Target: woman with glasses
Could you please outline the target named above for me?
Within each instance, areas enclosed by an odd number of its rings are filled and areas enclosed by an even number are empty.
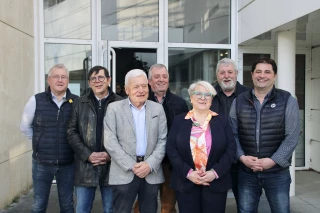
[[[216,94],[216,92],[212,85],[205,81],[198,81],[190,85],[188,91],[192,105],[192,110],[186,114],[182,114],[175,117],[170,131],[168,137],[166,150],[173,169],[171,180],[171,186],[176,192],[176,197],[180,213],[210,213],[214,212],[216,213],[225,212],[227,192],[231,187],[231,183],[230,168],[234,159],[236,151],[236,146],[231,128],[229,124],[227,116],[220,115],[210,110],[212,99]]]

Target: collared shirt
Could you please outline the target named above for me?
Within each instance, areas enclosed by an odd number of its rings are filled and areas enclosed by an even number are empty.
[[[36,101],[35,96],[32,96],[27,103],[24,109],[22,116],[20,127],[21,132],[29,139],[31,140],[33,135],[33,127],[32,125],[34,117],[36,106]],[[60,101],[59,102],[55,95],[51,92],[52,96],[52,100],[55,102],[59,109],[60,109],[61,105],[66,101],[66,92]]]
[[[129,97],[129,101],[131,110],[133,117],[135,129],[136,137],[136,155],[139,156],[145,156],[147,146],[146,135],[146,122],[145,124],[146,118],[145,116],[146,110],[145,111],[146,103],[141,107],[141,109],[136,108],[131,102]]]
[[[291,165],[289,161],[296,146],[298,142],[297,138],[299,137],[300,131],[300,127],[299,108],[296,99],[292,96],[290,96],[287,102],[285,113],[285,138],[282,142],[280,146],[277,150],[271,157],[274,162],[282,167],[287,167]],[[240,143],[238,136],[238,123],[236,111],[236,103],[237,99],[235,99],[232,104],[230,111],[229,118],[232,129],[236,143],[237,147],[237,160],[243,155],[245,155]],[[260,115],[262,106],[264,105],[270,95],[269,93],[265,98],[261,105],[260,102],[255,96],[254,101],[254,106],[256,110],[257,116],[256,125],[256,129],[257,133],[260,129]],[[256,134],[256,140],[259,145],[259,136],[260,134]]]
[[[164,101],[166,97],[166,94],[165,94],[160,102],[159,101],[156,95],[154,93],[154,97],[157,103],[163,104]]]

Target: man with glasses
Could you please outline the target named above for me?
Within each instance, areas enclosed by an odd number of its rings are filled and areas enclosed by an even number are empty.
[[[229,112],[233,101],[238,95],[246,91],[249,91],[250,88],[240,84],[237,80],[238,71],[235,62],[231,59],[227,58],[223,58],[218,62],[216,70],[216,75],[218,83],[215,87],[217,94],[212,101],[211,110],[219,114],[223,114],[227,117],[229,116]],[[232,190],[237,204],[238,206],[238,161],[232,165],[231,169],[232,185]]]
[[[68,128],[68,140],[75,153],[75,165],[76,163],[75,175],[76,213],[87,213],[91,212],[92,206],[94,200],[97,187],[100,187],[104,213],[112,213],[112,191],[108,183],[109,176],[110,158],[103,145],[103,120],[108,106],[110,103],[123,99],[114,93],[109,86],[111,78],[107,69],[101,66],[95,66],[88,72],[88,83],[91,89],[86,95],[80,97],[74,104]]]
[[[55,176],[57,185],[60,209],[63,213],[74,213],[73,197],[74,177],[74,153],[67,140],[67,123],[69,119],[73,103],[78,97],[72,94],[67,87],[69,82],[68,71],[63,64],[57,64],[50,69],[47,80],[49,86],[47,91],[32,96],[25,107],[22,117],[20,129],[23,134],[32,140],[33,153],[32,156],[32,173],[34,192],[34,199],[31,212],[46,212],[52,182]]]

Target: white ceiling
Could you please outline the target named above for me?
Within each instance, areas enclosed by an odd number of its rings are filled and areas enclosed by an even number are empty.
[[[252,39],[246,41],[238,45],[240,46],[249,47],[247,46],[254,47],[269,47],[277,45],[277,41],[276,36],[278,31],[284,31],[288,30],[296,32],[296,42],[297,48],[308,48],[318,46],[320,46],[320,9],[311,13],[278,27],[270,31],[264,33]]]

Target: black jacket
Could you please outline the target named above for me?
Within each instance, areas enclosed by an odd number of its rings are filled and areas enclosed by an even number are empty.
[[[170,92],[170,90],[168,87],[164,101],[162,104],[162,105],[164,109],[167,121],[167,125],[168,133],[172,125],[174,117],[177,115],[188,112],[189,111],[186,103],[185,100],[178,96]],[[149,97],[148,99],[152,101],[157,102],[155,98],[155,96],[154,92],[151,91],[151,88],[149,88]],[[169,163],[169,160],[166,154],[162,162],[165,163]]]
[[[75,173],[75,185],[78,186],[91,187],[95,187],[101,185],[105,186],[108,185],[108,174],[109,170],[110,162],[105,165],[93,166],[91,162],[87,161],[89,157],[96,149],[96,131],[97,117],[96,108],[94,102],[95,94],[91,91],[85,95],[80,97],[74,104],[69,122],[68,129],[68,138],[69,142],[75,153],[75,162],[76,166]],[[115,101],[122,100],[123,98],[117,95],[109,88],[109,95],[107,99],[105,110],[104,115],[109,104]],[[103,145],[103,136],[102,134],[101,146],[100,150],[106,151]]]
[[[188,112],[189,111],[185,100],[178,96],[170,92],[170,90],[168,87],[163,105],[165,112],[167,121],[168,133],[173,122],[174,117],[177,115]],[[155,98],[155,96],[154,91],[153,93],[149,87],[149,97],[148,99],[152,101],[157,102]]]
[[[269,158],[277,151],[285,137],[285,113],[288,100],[291,95],[286,91],[274,88],[273,89],[269,98],[264,104],[261,109],[260,115],[259,146],[257,146],[256,137],[256,123],[258,119],[254,103],[253,95],[251,91],[245,92],[238,96],[236,104],[236,110],[238,121],[238,133],[239,141],[243,150],[246,155],[254,156],[260,158]],[[275,166],[262,172],[274,172],[285,169],[276,164]],[[241,167],[246,171],[252,172],[252,170],[247,168],[244,164],[240,163]]]
[[[210,127],[212,138],[212,146],[208,158],[206,170],[214,169],[220,177],[211,182],[209,188],[214,192],[224,192],[231,188],[231,181],[230,168],[236,153],[236,146],[232,131],[227,118],[222,115],[214,116],[210,121]],[[192,126],[192,121],[189,119],[185,119],[186,114],[182,114],[175,117],[172,127],[169,133],[166,148],[167,153],[173,168],[171,179],[171,187],[175,190],[181,192],[189,192],[191,193],[195,186],[195,184],[186,178],[190,168],[195,169],[195,167],[190,147],[190,137]]]
[[[66,96],[66,101],[62,104],[60,109],[52,99],[50,87],[48,87],[48,90],[44,92],[35,95],[36,107],[33,122],[33,136],[32,140],[33,152],[33,159],[43,164],[53,165],[64,164],[68,164],[73,162],[73,151],[69,144],[67,140],[67,132],[66,130],[71,111],[73,101],[74,101],[79,97],[72,94],[69,89],[67,89]]]
[[[229,111],[227,111],[227,107],[226,106],[223,106],[221,101],[222,97],[220,96],[225,95],[221,93],[223,92],[219,84],[218,83],[215,87],[216,93],[217,91],[217,95],[213,98],[211,108],[210,106],[210,110],[215,112],[219,114],[224,114],[227,118],[229,115]],[[233,96],[233,100],[240,94],[242,93],[250,90],[250,88],[243,85],[242,85],[237,81],[235,92]],[[230,110],[231,105],[228,107]]]

